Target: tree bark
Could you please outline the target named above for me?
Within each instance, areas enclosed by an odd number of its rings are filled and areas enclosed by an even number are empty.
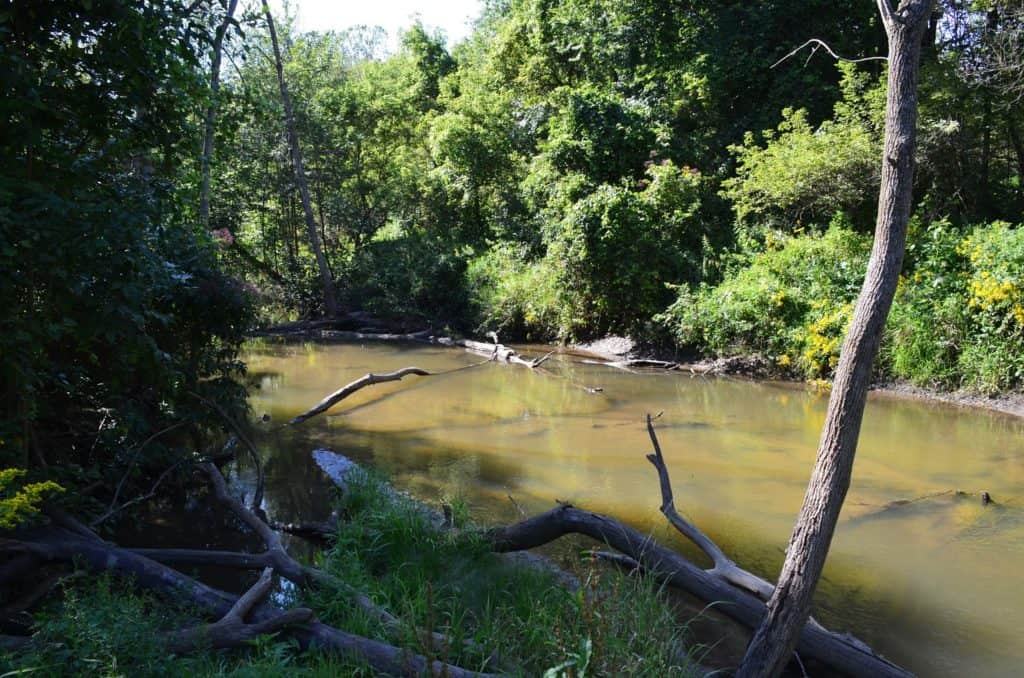
[[[935,0],[902,0],[895,11],[887,0],[877,0],[889,43],[889,62],[885,142],[883,151],[881,185],[874,244],[865,279],[841,352],[815,464],[802,507],[790,539],[783,568],[761,624],[748,647],[737,676],[741,678],[778,676],[792,655],[800,633],[809,616],[813,594],[822,571],[850,480],[873,363],[901,271],[911,205],[917,110],[917,77],[923,35]]]
[[[337,317],[338,310],[333,277],[327,263],[323,250],[311,203],[310,193],[303,162],[291,101],[283,71],[283,63],[274,22],[267,1],[262,0],[262,6],[271,38],[274,54],[276,70],[284,109],[287,134],[306,224],[309,241],[315,255],[324,293],[324,304],[326,315],[331,318]]]
[[[204,229],[209,229],[209,217],[210,203],[209,199],[210,185],[210,168],[213,148],[216,119],[219,104],[220,74],[224,38],[231,23],[239,0],[228,0],[227,10],[224,19],[216,31],[213,43],[213,52],[211,62],[211,75],[210,79],[211,99],[206,111],[204,126],[204,142],[201,162],[200,213],[200,221]]]

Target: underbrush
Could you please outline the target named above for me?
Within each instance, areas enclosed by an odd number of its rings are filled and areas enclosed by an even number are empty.
[[[838,222],[822,234],[796,235],[769,234],[764,251],[752,255],[731,271],[717,287],[703,285],[694,289],[682,287],[677,301],[658,319],[671,330],[679,346],[712,355],[760,354],[771,361],[783,371],[809,378],[828,376],[837,364],[841,340],[863,277],[871,240]]]
[[[361,590],[400,619],[405,631],[398,638],[355,606],[346,592],[323,589],[308,592],[286,587],[275,596],[279,604],[308,604],[324,623],[470,669],[497,670],[515,675],[575,676],[594,675],[685,675],[692,671],[696,649],[686,649],[686,629],[662,591],[645,577],[627,575],[602,564],[585,560],[579,567],[580,589],[564,589],[548,569],[523,566],[491,552],[479,530],[469,528],[464,505],[455,504],[455,530],[438,529],[423,507],[406,498],[397,497],[372,477],[355,481],[339,507],[344,518],[335,545],[323,555],[323,567],[350,586]],[[137,590],[114,577],[72,577],[35,618],[33,643],[24,652],[0,654],[0,674],[135,676],[298,676],[375,675],[369,667],[313,651],[301,652],[295,644],[278,636],[261,637],[248,651],[205,651],[181,658],[169,654],[160,634],[198,624],[193,610]],[[451,650],[440,657],[422,637],[422,628],[446,634],[453,640]]]
[[[1024,383],[1024,231],[1002,222],[962,228],[940,221],[912,227],[905,264],[876,365],[876,376],[939,389],[965,389],[988,393],[1017,389]],[[770,235],[763,250],[749,255],[716,286],[682,288],[676,302],[659,318],[682,347],[713,355],[761,354],[789,376],[808,379],[831,378],[837,364],[840,349],[863,278],[871,241],[837,220],[823,234]]]

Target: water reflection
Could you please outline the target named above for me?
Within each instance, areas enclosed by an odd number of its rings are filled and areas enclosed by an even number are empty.
[[[454,350],[418,346],[261,344],[252,346],[247,359],[255,381],[253,413],[272,417],[259,443],[267,462],[269,511],[279,520],[318,519],[326,514],[330,492],[308,455],[314,447],[329,447],[383,471],[398,486],[427,499],[458,495],[468,499],[477,521],[498,523],[518,519],[510,494],[529,512],[545,510],[558,498],[611,514],[675,543],[658,510],[656,476],[643,457],[648,450],[643,414],[664,412],[657,425],[680,507],[747,568],[774,578],[806,485],[827,403],[823,395],[787,386],[666,373],[638,374],[552,359],[548,376],[520,368],[489,364],[451,374],[373,386],[299,428],[273,429],[342,385],[371,371],[381,372],[412,365],[435,371],[473,364],[480,358]],[[1020,421],[1005,416],[890,398],[874,398],[868,405],[852,487],[816,603],[818,618],[839,630],[849,630],[913,670],[925,675],[1006,675],[1015,673],[1024,656],[1024,593],[1016,580],[1024,570],[1024,524],[1019,492],[1024,475]],[[983,507],[977,495],[988,490],[998,503]],[[678,546],[697,559],[692,547]]]

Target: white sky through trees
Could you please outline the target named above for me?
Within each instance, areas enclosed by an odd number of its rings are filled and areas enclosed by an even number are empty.
[[[445,32],[450,47],[467,36],[470,31],[470,22],[477,18],[482,10],[482,2],[478,0],[275,0],[270,3],[276,15],[280,16],[287,5],[289,14],[296,15],[299,30],[312,31],[343,30],[357,25],[380,26],[388,31],[388,50],[396,49],[399,31],[408,28],[418,17],[428,29],[440,29]]]

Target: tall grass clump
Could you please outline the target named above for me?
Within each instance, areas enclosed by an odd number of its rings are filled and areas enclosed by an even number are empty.
[[[593,562],[580,565],[580,589],[567,591],[548,570],[529,567],[492,552],[478,529],[439,530],[422,507],[405,498],[382,494],[381,484],[371,478],[357,482],[342,500],[341,511],[346,517],[324,565],[335,575],[365,592],[408,624],[403,645],[433,656],[417,629],[429,628],[449,635],[454,641],[449,656],[436,657],[469,668],[484,668],[489,656],[497,656],[502,666],[516,675],[574,676],[593,675],[685,675],[692,665],[684,644],[685,629],[661,590],[645,577],[629,576]],[[376,635],[383,632],[378,621],[353,608],[344,593],[319,592],[313,604],[324,621],[358,633]]]

